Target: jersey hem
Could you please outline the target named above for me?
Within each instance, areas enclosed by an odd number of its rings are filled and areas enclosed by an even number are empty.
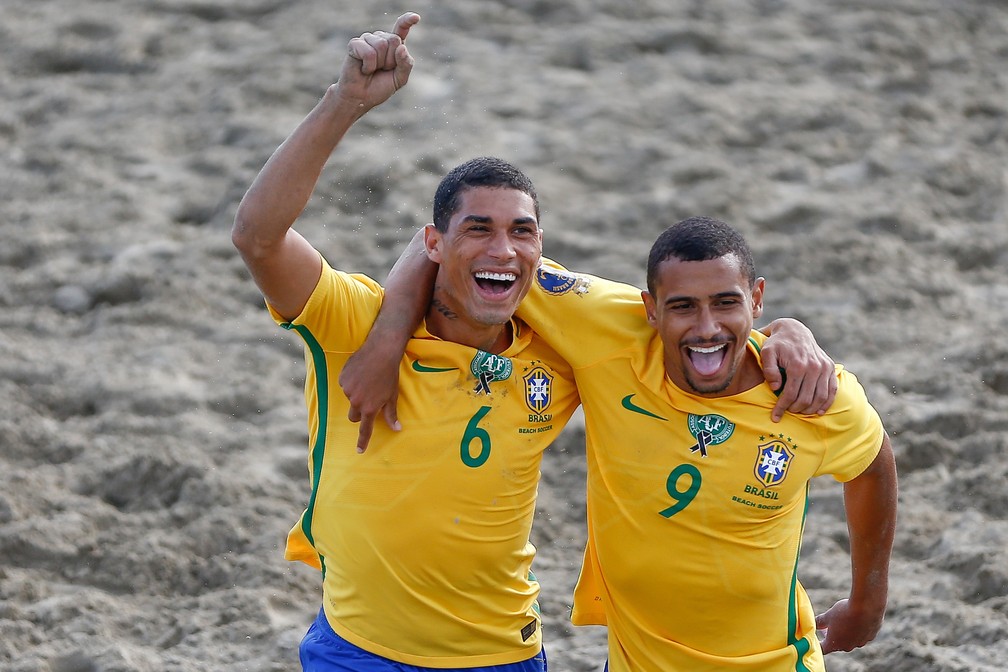
[[[325,605],[323,605],[323,613],[332,630],[340,637],[354,645],[371,653],[400,663],[422,667],[454,669],[500,665],[505,665],[522,662],[534,657],[542,650],[541,634],[542,630],[542,622],[537,622],[537,636],[533,645],[507,652],[459,656],[424,656],[406,653],[383,646],[358,635],[342,626],[326,612]]]

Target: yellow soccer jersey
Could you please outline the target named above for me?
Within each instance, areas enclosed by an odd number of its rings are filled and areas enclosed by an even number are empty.
[[[796,575],[806,511],[808,479],[827,473],[844,482],[858,475],[874,460],[883,439],[882,423],[853,375],[838,367],[839,393],[826,417],[786,415],[779,424],[769,420],[776,398],[767,385],[737,395],[712,399],[687,394],[669,381],[665,373],[661,340],[645,319],[638,289],[596,278],[559,274],[545,268],[518,315],[547,337],[574,322],[582,338],[559,338],[552,343],[573,367],[585,413],[588,461],[588,545],[574,601],[573,622],[608,625],[611,672],[689,672],[721,670],[772,672],[825,669],[816,636],[812,606]],[[765,337],[753,331],[749,349],[756,357]]]
[[[539,586],[529,572],[535,551],[529,541],[543,450],[554,440],[579,403],[569,367],[521,321],[513,321],[514,343],[499,356],[435,338],[422,325],[409,342],[400,367],[398,414],[404,429],[396,434],[378,421],[367,453],[356,453],[357,425],[347,420],[348,402],[337,382],[343,364],[365,339],[382,302],[382,288],[370,278],[337,272],[324,262],[322,276],[301,315],[289,324],[273,312],[276,321],[304,339],[307,370],[305,394],[309,417],[309,468],[311,492],[305,511],[288,536],[286,557],[319,567],[323,573],[323,609],[338,635],[369,651],[404,663],[432,667],[468,667],[511,663],[533,657],[541,647],[540,619],[535,606]]]

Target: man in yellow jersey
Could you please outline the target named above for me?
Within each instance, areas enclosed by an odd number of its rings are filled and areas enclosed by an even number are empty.
[[[786,415],[778,424],[769,420],[777,399],[765,382],[760,360],[764,335],[751,329],[763,306],[765,279],[757,278],[748,244],[735,229],[717,220],[697,216],[672,225],[655,242],[648,261],[646,292],[601,279],[545,267],[518,314],[549,340],[573,367],[585,414],[588,451],[588,542],[571,618],[577,624],[607,624],[609,635],[609,669],[613,672],[738,671],[771,672],[824,670],[823,653],[860,647],[872,640],[881,626],[887,598],[888,570],[896,520],[897,484],[894,454],[882,423],[853,374],[837,366],[837,399],[824,415]],[[798,559],[807,508],[809,479],[826,473],[843,482],[852,562],[851,595],[817,617],[798,579]],[[563,328],[575,323],[578,337]],[[826,632],[821,646],[816,627]]]
[[[570,368],[512,313],[533,281],[541,251],[537,194],[527,176],[502,161],[475,160],[446,175],[435,197],[434,225],[425,232],[426,255],[439,264],[437,288],[424,313],[406,319],[424,320],[404,345],[407,357],[402,360],[400,408],[409,431],[377,430],[369,453],[355,451],[357,428],[348,418],[349,406],[336,381],[345,360],[364,340],[382,302],[383,288],[370,278],[336,271],[292,226],[308,200],[328,158],[354,122],[407,83],[413,62],[403,41],[419,16],[405,13],[390,32],[365,33],[350,41],[339,79],[268,161],[238,206],[232,237],[277,322],[303,338],[307,370],[305,394],[309,415],[309,470],[311,491],[306,510],[289,534],[285,556],[320,568],[323,581],[322,610],[300,646],[302,669],[314,671],[370,671],[456,669],[504,672],[544,672],[545,663],[537,605],[538,585],[530,571],[534,550],[529,542],[541,457],[578,404]]]
[[[414,62],[403,42],[420,17],[411,13],[400,16],[391,32],[366,33],[350,41],[339,79],[271,157],[243,197],[231,235],[277,323],[302,337],[307,369],[305,395],[309,416],[309,473],[311,489],[307,507],[288,535],[286,556],[322,570],[322,609],[300,645],[303,670],[381,672],[456,669],[502,672],[544,672],[546,665],[536,604],[538,585],[530,571],[534,550],[529,540],[542,455],[579,403],[569,365],[513,312],[535,279],[541,252],[538,199],[530,180],[513,166],[497,159],[477,159],[458,166],[445,177],[434,196],[434,223],[423,230],[424,257],[437,264],[434,294],[424,293],[417,313],[397,316],[411,327],[396,344],[407,355],[397,364],[403,432],[379,426],[367,453],[354,449],[358,427],[351,418],[357,414],[337,383],[347,359],[364,341],[383,301],[384,289],[368,277],[337,271],[292,227],[311,195],[328,158],[355,121],[407,83]]]
[[[751,253],[742,235],[723,222],[702,217],[681,221],[662,234],[651,250],[647,273],[648,291],[566,270],[547,261],[518,311],[572,366],[585,413],[588,466],[588,543],[574,601],[574,623],[608,625],[611,672],[685,672],[734,670],[750,672],[824,671],[823,653],[861,647],[876,636],[884,615],[896,514],[897,488],[894,454],[881,422],[854,375],[836,366],[837,399],[825,414],[770,416],[779,400],[764,379],[766,337],[752,326],[762,312],[765,280],[756,276]],[[852,561],[851,595],[817,617],[798,579],[798,561],[810,479],[827,473],[844,482]],[[816,628],[826,631],[821,645]]]

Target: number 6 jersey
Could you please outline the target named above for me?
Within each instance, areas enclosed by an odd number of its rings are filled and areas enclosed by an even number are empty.
[[[854,478],[870,465],[882,444],[883,426],[854,376],[838,366],[839,390],[836,401],[825,417],[787,415],[777,424],[769,418],[777,399],[766,384],[732,396],[705,398],[681,390],[666,377],[661,339],[647,322],[639,289],[545,265],[518,314],[544,336],[572,364],[585,413],[588,463],[588,541],[571,617],[576,624],[603,624],[609,627],[609,669],[613,672],[691,672],[721,670],[772,672],[824,669],[810,602],[797,577],[799,550],[806,517],[809,479],[829,473],[842,482]],[[754,331],[749,344],[751,356],[757,357],[765,336]]]
[[[370,278],[335,271],[323,261],[323,274],[301,315],[289,323],[273,312],[274,320],[299,334],[305,343],[310,492],[306,509],[288,536],[286,557],[316,566],[323,572],[323,610],[336,633],[357,646],[393,660],[426,667],[468,667],[506,664],[531,658],[541,649],[541,626],[535,603],[539,585],[529,573],[535,550],[529,542],[543,451],[557,436],[579,403],[569,368],[549,346],[518,320],[512,320],[513,342],[500,356],[433,337],[422,324],[409,342],[399,369],[398,415],[404,429],[396,434],[379,418],[367,452],[356,453],[358,426],[347,419],[349,403],[338,384],[339,373],[349,356],[364,342],[382,302],[382,288]]]

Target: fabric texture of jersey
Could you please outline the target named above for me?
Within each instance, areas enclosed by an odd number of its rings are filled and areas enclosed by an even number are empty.
[[[828,474],[843,482],[854,478],[872,463],[884,439],[882,424],[855,377],[838,365],[839,389],[835,403],[824,417],[786,414],[779,424],[769,418],[777,399],[766,384],[732,396],[706,399],[680,390],[665,375],[662,341],[646,320],[639,289],[546,266],[518,314],[544,336],[573,367],[585,412],[588,465],[588,541],[571,619],[578,624],[608,625],[611,672],[689,672],[721,670],[772,672],[824,670],[811,603],[796,575],[810,478]],[[749,343],[751,355],[758,358],[764,335],[754,331]],[[573,277],[567,283],[550,277],[555,274]]]
[[[287,538],[286,557],[313,565],[323,572],[323,611],[336,634],[357,646],[390,659],[419,666],[459,668],[512,663],[531,658],[541,649],[541,630],[536,601],[539,587],[530,570],[535,551],[529,540],[543,450],[554,440],[579,403],[569,366],[522,322],[513,319],[514,339],[507,351],[494,355],[436,338],[421,325],[410,340],[400,367],[398,414],[404,430],[395,433],[378,420],[367,452],[356,453],[358,425],[346,419],[349,406],[337,378],[348,357],[362,344],[380,308],[383,291],[373,279],[335,271],[323,260],[323,273],[302,314],[289,323],[270,309],[276,322],[298,333],[304,341],[307,370],[305,393],[308,415],[310,496],[307,507]]]

